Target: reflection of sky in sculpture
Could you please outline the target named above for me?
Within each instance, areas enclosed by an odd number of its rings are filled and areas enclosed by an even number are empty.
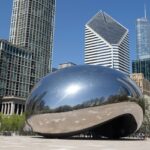
[[[110,96],[123,95],[125,95],[131,97],[136,97],[140,96],[141,93],[133,81],[127,76],[120,72],[116,71],[112,69],[99,66],[94,66],[84,65],[82,66],[76,66],[60,70],[48,75],[44,78],[38,84],[34,89],[31,94],[27,102],[28,108],[31,112],[34,108],[34,113],[38,112],[39,106],[41,110],[42,108],[53,109],[63,106],[69,106],[74,107],[77,105],[85,103],[92,100],[98,99],[103,102],[108,100]]]

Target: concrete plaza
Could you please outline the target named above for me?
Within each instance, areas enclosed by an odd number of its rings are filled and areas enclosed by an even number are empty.
[[[75,139],[77,140],[70,139],[66,140],[62,139],[47,139],[40,137],[19,136],[18,136],[0,136],[0,150],[149,150],[150,148],[150,139],[142,140],[126,139],[128,140],[87,140]]]

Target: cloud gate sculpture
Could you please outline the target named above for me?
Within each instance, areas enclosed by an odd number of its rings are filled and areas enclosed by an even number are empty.
[[[47,137],[62,138],[68,137],[85,133],[90,133],[94,137],[98,137],[117,138],[127,136],[133,133],[138,130],[142,123],[143,119],[143,111],[141,106],[142,100],[142,95],[140,90],[132,80],[126,75],[121,72],[108,68],[100,66],[82,65],[80,66],[75,66],[59,70],[48,75],[42,79],[35,87],[32,91],[26,103],[26,110],[27,122],[31,127],[33,131],[39,134]]]

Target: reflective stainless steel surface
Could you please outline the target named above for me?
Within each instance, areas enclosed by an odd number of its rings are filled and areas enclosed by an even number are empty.
[[[43,78],[36,86],[31,93],[27,101],[26,106],[27,120],[28,124],[32,127],[33,131],[41,134],[46,136],[57,137],[63,137],[75,135],[81,133],[85,131],[95,132],[96,131],[98,135],[103,135],[107,137],[112,137],[117,134],[118,137],[125,136],[135,131],[139,128],[141,124],[143,119],[143,115],[141,107],[138,105],[141,101],[142,96],[141,92],[134,82],[130,78],[124,74],[118,71],[112,69],[99,66],[82,65],[63,69],[50,74]],[[107,125],[111,123],[119,129],[118,122],[121,118],[125,118],[126,121],[121,125],[120,122],[120,129],[121,130],[117,131],[113,128]],[[113,131],[112,135],[106,134],[101,132],[100,128],[105,128],[105,123],[108,129],[110,127],[110,132]],[[118,116],[120,118],[115,120]],[[110,121],[114,119],[113,123]]]

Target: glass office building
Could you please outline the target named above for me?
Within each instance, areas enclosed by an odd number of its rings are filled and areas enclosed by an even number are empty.
[[[31,77],[32,53],[24,48],[21,48],[12,44],[5,40],[0,40],[0,112],[6,115],[10,115],[15,114],[20,115],[24,112],[25,108],[25,102],[28,95],[32,86],[30,80]]]
[[[142,73],[144,74],[144,78],[150,81],[150,23],[146,16],[146,9],[145,12],[145,17],[137,19],[136,27],[137,35],[137,59],[133,61],[132,62],[132,72],[135,73]]]
[[[30,90],[30,86],[31,86],[30,82],[31,66],[32,60],[32,56],[31,52],[27,51],[26,49],[15,46],[8,42],[4,40],[0,40],[0,96],[12,96],[25,98],[27,97]]]
[[[24,47],[29,50],[32,54],[32,66],[30,82],[33,85],[42,77],[46,75],[50,70],[51,72],[52,55],[53,39],[54,21],[55,9],[55,0],[13,0],[13,5],[11,22],[10,35],[9,41],[16,45],[21,46],[19,47]]]
[[[128,33],[128,29],[115,20],[110,16],[104,12],[101,11],[96,14],[85,26],[85,62],[86,64],[97,65],[101,65],[107,67],[114,68],[114,69],[122,71],[128,74],[129,74],[129,44],[128,39],[129,41]]]
[[[141,60],[143,59],[136,60],[135,59],[132,63],[132,72],[135,73],[143,73],[144,74],[144,78],[150,81],[150,58],[146,59]]]
[[[149,21],[146,17],[144,18],[137,19],[136,27],[137,35],[137,59],[145,59],[150,58],[150,23]]]

